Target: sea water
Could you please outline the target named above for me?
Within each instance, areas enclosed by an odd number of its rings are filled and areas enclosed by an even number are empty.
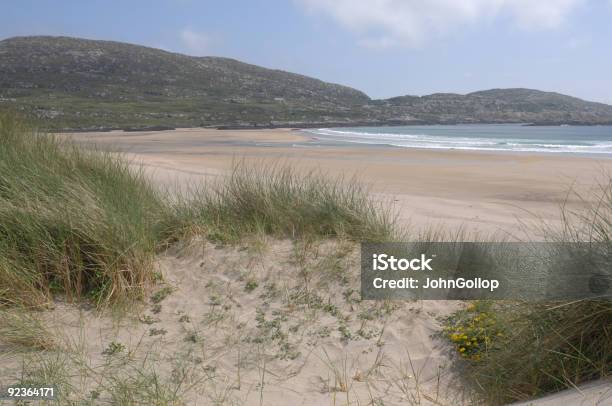
[[[516,124],[476,124],[472,125],[433,125],[421,126],[324,128],[303,130],[322,142],[371,144],[407,148],[488,151],[508,151],[542,153],[559,153],[597,156],[608,155],[612,156],[612,126],[532,126]]]

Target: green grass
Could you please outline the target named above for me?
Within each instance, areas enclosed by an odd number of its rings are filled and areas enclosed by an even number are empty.
[[[466,360],[465,371],[468,380],[481,395],[486,404],[500,405],[531,398],[573,387],[592,380],[608,377],[612,374],[612,302],[585,300],[571,303],[501,303],[472,306],[452,316],[447,325],[448,338],[454,343],[459,354]]]
[[[83,150],[71,144],[33,131],[11,116],[1,116],[0,121],[0,301],[5,302],[35,305],[45,302],[54,291],[62,292],[70,298],[80,298],[86,295],[100,302],[130,294],[139,294],[151,276],[150,267],[154,250],[159,242],[158,220],[168,209],[159,193],[145,179],[141,171],[131,169],[127,162],[107,153]]]
[[[292,168],[284,166],[248,166],[243,163],[238,163],[229,177],[211,190],[195,193],[196,197],[182,202],[177,206],[176,218],[180,219],[186,230],[192,224],[206,224],[210,229],[209,237],[224,241],[232,241],[245,234],[262,233],[293,238],[315,237],[340,237],[358,241],[382,241],[400,238],[393,214],[382,205],[375,202],[369,197],[367,190],[354,180],[330,179],[317,172],[310,172],[305,175],[298,175]]]
[[[513,303],[507,302],[477,302],[455,314],[447,321],[446,335],[455,346],[459,354],[468,361],[465,370],[468,381],[472,382],[487,404],[505,404],[515,401],[524,400],[576,386],[589,381],[612,376],[612,299],[608,297],[601,300],[585,300],[558,302]],[[542,228],[549,242],[588,242],[598,249],[608,253],[612,251],[612,178],[607,175],[608,180],[590,200],[582,199],[584,209],[570,212],[565,206],[562,210],[562,229],[546,226]]]
[[[119,155],[95,150],[85,150],[69,142],[36,132],[11,115],[0,115],[0,304],[39,306],[49,302],[54,294],[62,294],[70,300],[89,299],[99,304],[142,297],[147,286],[156,279],[152,266],[156,252],[173,242],[197,233],[219,240],[236,241],[248,234],[261,232],[281,236],[308,238],[341,236],[353,239],[389,239],[393,233],[392,216],[370,200],[366,191],[355,183],[329,180],[313,174],[303,177],[284,167],[257,171],[240,164],[229,178],[213,189],[204,189],[189,198],[167,196],[150,183],[142,171]]]

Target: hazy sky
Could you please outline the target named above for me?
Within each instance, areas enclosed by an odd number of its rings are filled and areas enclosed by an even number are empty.
[[[0,17],[0,38],[22,35],[64,35],[131,42],[189,54],[225,56],[260,65],[304,74],[357,88],[376,98],[410,94],[426,94],[436,92],[465,92],[498,87],[525,87],[562,92],[591,100],[612,103],[612,0],[258,0],[121,0],[4,0]]]

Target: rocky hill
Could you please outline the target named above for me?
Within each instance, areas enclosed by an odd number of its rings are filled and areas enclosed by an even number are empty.
[[[576,98],[552,92],[545,92],[528,89],[493,89],[464,95],[445,93],[419,97],[415,96],[405,96],[393,98],[378,102],[384,107],[383,112],[385,118],[405,119],[416,118],[429,122],[442,122],[453,123],[457,122],[496,123],[507,123],[511,122],[545,124],[597,124],[612,123],[612,106],[600,103],[589,102]]]
[[[453,94],[435,94],[427,96],[405,96],[382,100],[373,100],[358,90],[283,71],[268,69],[226,58],[210,57],[194,57],[136,45],[63,37],[17,37],[0,41],[0,109],[15,109],[40,120],[43,125],[52,128],[114,128],[164,126],[218,126],[287,125],[298,126],[319,125],[487,122],[513,122],[593,124],[612,123],[612,106],[587,102],[567,96],[524,89],[492,90],[463,95]]]

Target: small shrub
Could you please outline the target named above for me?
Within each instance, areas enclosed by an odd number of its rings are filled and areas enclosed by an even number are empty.
[[[252,279],[248,281],[245,286],[245,291],[248,293],[252,292],[254,290],[258,287],[258,282],[255,280]]]
[[[163,288],[159,290],[152,295],[150,299],[152,303],[157,304],[161,302],[168,296],[172,293],[173,289],[170,287],[163,287]]]
[[[494,345],[502,340],[505,336],[504,326],[498,319],[496,314],[490,302],[475,302],[468,305],[466,309],[456,313],[449,318],[444,329],[444,333],[449,340],[454,344],[456,350],[461,357],[474,361],[479,361]]]
[[[122,344],[114,341],[110,343],[109,344],[106,349],[105,348],[102,352],[103,355],[110,356],[116,355],[123,352],[125,350],[125,346]]]

